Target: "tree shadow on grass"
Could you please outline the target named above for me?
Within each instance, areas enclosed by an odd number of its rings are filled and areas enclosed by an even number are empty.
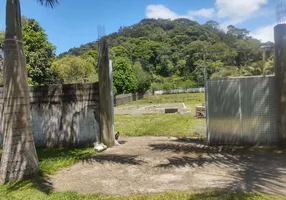
[[[47,174],[54,173],[60,169],[67,166],[71,165],[81,160],[90,155],[94,151],[90,148],[61,148],[53,149],[41,148],[37,148],[37,152],[40,163],[41,169],[37,177],[28,177],[21,181],[15,181],[9,182],[3,185],[7,192],[11,192],[16,190],[27,189],[35,189],[42,192],[46,194],[50,194],[53,190],[53,186],[47,175]],[[0,155],[1,157],[1,150]]]
[[[275,150],[254,150],[242,148],[243,149],[232,147],[210,147],[202,145],[193,144],[183,145],[179,143],[177,144],[167,143],[165,144],[154,144],[150,145],[153,151],[159,151],[176,153],[179,155],[167,158],[168,163],[157,165],[158,168],[172,168],[189,167],[193,168],[209,166],[217,167],[224,169],[225,168],[228,175],[234,182],[225,189],[259,192],[269,194],[282,195],[286,195],[285,189],[286,187],[286,152]],[[217,172],[213,171],[214,175]]]
[[[50,149],[46,148],[37,148],[37,152],[38,156],[40,162],[44,160],[51,159],[57,160],[64,158],[71,157],[78,161],[82,159],[87,156],[88,156],[95,152],[90,148],[84,147],[80,148],[76,147],[72,147],[68,148],[54,148]]]
[[[137,159],[138,156],[136,155],[126,155],[108,154],[100,154],[98,155],[89,156],[83,159],[82,162],[92,163],[95,162],[102,164],[109,163],[113,163],[125,165],[141,165],[147,162]]]
[[[40,176],[25,180],[19,181],[15,181],[6,183],[4,186],[7,190],[9,192],[15,191],[16,190],[35,189],[48,195],[49,194],[51,194],[53,190],[53,186],[52,184],[47,177],[40,175]]]

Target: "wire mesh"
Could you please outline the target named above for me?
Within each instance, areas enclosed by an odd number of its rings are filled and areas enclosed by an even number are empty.
[[[285,2],[281,2],[277,4],[276,13],[277,24],[286,24],[286,2],[284,1]]]
[[[277,112],[276,96],[275,77],[270,77],[258,77],[238,78],[222,80],[209,80],[207,83],[207,107],[208,137],[209,144],[238,145],[278,145],[278,137]]]
[[[104,35],[105,37],[105,26],[100,25],[100,26],[97,27],[98,35],[98,40],[100,40]]]

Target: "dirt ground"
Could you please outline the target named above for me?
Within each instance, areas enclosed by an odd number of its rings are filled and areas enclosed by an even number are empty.
[[[85,159],[71,167],[64,169],[58,173],[49,177],[55,191],[73,191],[85,194],[124,195],[154,193],[170,191],[187,191],[209,189],[219,189],[253,191],[286,196],[286,152],[275,150],[248,150],[234,149],[226,147],[210,147],[206,146],[201,142],[183,138],[155,137],[123,137],[119,139],[121,146],[109,149],[103,153],[95,155]]]

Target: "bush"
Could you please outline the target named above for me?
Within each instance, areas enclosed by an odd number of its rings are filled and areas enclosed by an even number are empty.
[[[197,87],[197,86],[193,80],[185,80],[179,77],[173,77],[169,78],[166,78],[159,82],[152,83],[151,85],[151,89],[154,90],[164,90],[169,91],[175,89],[187,89]]]
[[[68,56],[57,60],[52,65],[51,71],[59,77],[61,81],[62,82],[66,84],[79,83],[83,83],[87,79],[89,83],[96,82],[98,80],[98,76],[96,72],[95,68],[92,63],[91,63],[87,60],[86,60],[81,57],[72,56]]]
[[[137,80],[138,85],[137,86],[137,90],[140,94],[141,93],[145,92],[150,89],[151,83],[151,78],[150,74],[146,72],[143,70],[141,65],[140,62],[136,62],[134,65],[134,73]]]
[[[117,94],[131,93],[136,92],[138,84],[135,76],[134,71],[132,67],[131,61],[129,59],[121,57],[117,57],[119,58],[116,58],[113,66],[114,66],[113,75],[113,82],[114,86],[116,89]]]

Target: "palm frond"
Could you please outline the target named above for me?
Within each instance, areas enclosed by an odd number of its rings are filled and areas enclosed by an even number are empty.
[[[37,0],[37,2],[38,2],[42,5],[44,5],[48,7],[54,8],[56,5],[57,4],[59,3],[59,0]]]

